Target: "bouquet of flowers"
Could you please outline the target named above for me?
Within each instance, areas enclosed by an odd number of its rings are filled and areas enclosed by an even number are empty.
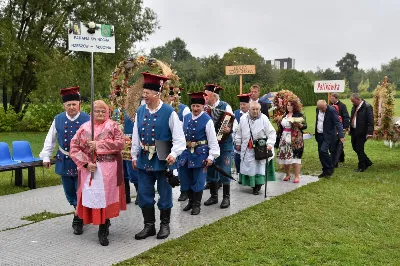
[[[292,118],[288,118],[287,120],[292,123],[295,124],[300,124],[304,122],[304,118],[302,117],[290,117]]]

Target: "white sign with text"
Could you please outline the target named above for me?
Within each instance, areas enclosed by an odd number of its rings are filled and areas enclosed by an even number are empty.
[[[327,93],[340,92],[344,92],[345,88],[345,81],[343,80],[323,80],[321,81],[315,81],[314,84],[314,92],[317,93]]]
[[[96,24],[92,22],[85,25],[84,23],[75,21],[71,21],[68,25],[68,49],[72,51],[94,52],[99,53],[115,53],[115,43],[114,26],[105,24]]]

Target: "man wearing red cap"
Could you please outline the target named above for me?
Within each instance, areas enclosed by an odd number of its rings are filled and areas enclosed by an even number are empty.
[[[187,211],[192,210],[191,215],[198,215],[200,212],[200,208],[204,185],[206,181],[207,171],[206,167],[212,165],[214,159],[218,158],[220,151],[213,122],[210,116],[204,112],[205,98],[204,100],[205,92],[196,92],[189,94],[191,98],[191,107],[192,113],[185,116],[184,119],[183,125],[186,141],[186,148],[181,155],[178,162],[179,168],[179,175],[181,182],[181,190],[187,193],[189,200],[188,204],[182,211]]]
[[[39,155],[43,162],[43,166],[50,169],[50,158],[57,143],[58,145],[58,150],[56,156],[56,161],[55,172],[60,175],[66,197],[69,203],[76,208],[77,202],[78,178],[78,173],[76,164],[73,162],[69,155],[70,142],[81,125],[90,120],[90,115],[80,111],[80,96],[79,92],[80,88],[79,86],[73,87],[61,89],[60,93],[62,97],[65,112],[58,114],[55,118],[49,130],[45,140],[43,149]],[[73,221],[72,226],[74,230],[74,234],[79,235],[83,233],[83,221],[79,217],[75,215]]]
[[[144,72],[143,73],[144,78],[143,91],[143,98],[146,104],[139,107],[136,114],[132,137],[132,163],[133,167],[139,169],[138,187],[139,203],[144,219],[144,229],[135,235],[135,239],[140,240],[156,234],[155,223],[155,191],[154,186],[156,182],[159,199],[157,204],[160,211],[160,229],[157,235],[157,239],[163,239],[168,237],[170,233],[169,227],[172,204],[172,189],[166,178],[165,173],[166,166],[169,165],[170,170],[176,169],[176,158],[185,150],[186,146],[182,125],[177,114],[171,106],[161,101],[160,95],[165,83],[169,78]],[[165,160],[160,160],[157,153],[156,140],[168,142],[172,142],[172,146],[171,151]]]
[[[189,107],[180,102],[179,106],[178,107],[178,111],[177,113],[180,121],[183,122],[183,117],[190,113]],[[172,85],[170,88],[169,97],[171,106],[175,99],[174,87]],[[182,190],[182,186],[181,189],[181,193],[178,199],[178,201],[185,201],[188,199],[188,195]],[[183,88],[179,88],[178,97],[180,98],[181,91],[185,90]]]
[[[209,185],[211,197],[203,204],[207,206],[219,203],[218,202],[218,194],[219,182],[223,183],[223,199],[220,206],[222,208],[228,208],[230,205],[230,179],[221,174],[217,173],[214,168],[209,168],[207,174],[207,181]],[[233,116],[233,112],[231,106],[225,102],[220,100],[219,93],[223,88],[214,84],[206,84],[204,88],[206,95],[205,99],[212,118],[215,124],[219,118],[217,117],[217,112],[212,110],[228,112]],[[232,129],[232,125],[222,127],[222,133],[229,136],[227,138],[219,143],[220,149],[220,156],[215,163],[227,173],[231,173],[231,153],[233,149]],[[216,132],[220,130],[216,128]]]

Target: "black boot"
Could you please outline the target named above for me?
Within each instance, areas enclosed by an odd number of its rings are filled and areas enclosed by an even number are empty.
[[[181,193],[178,199],[178,201],[186,201],[188,198],[188,196],[185,191],[181,191]]]
[[[110,235],[109,234],[109,227],[111,226],[110,219],[106,219],[106,224],[105,222],[106,228],[106,236]]]
[[[154,207],[150,207],[152,208],[144,208],[143,207],[142,212],[144,219],[144,228],[142,231],[135,235],[135,239],[138,240],[144,239],[150,236],[154,236],[156,234],[155,223],[155,211]]]
[[[186,193],[188,197],[189,200],[187,205],[186,206],[183,210],[184,211],[188,211],[192,209],[193,205],[193,192],[190,188],[187,192],[186,190]]]
[[[204,202],[204,205],[207,206],[215,204],[219,203],[218,202],[218,183],[216,182],[210,182],[209,184],[210,188],[210,192],[211,196],[208,200]]]
[[[73,234],[74,233],[76,235],[81,235],[83,232],[83,220],[78,217],[79,216],[74,215],[73,221],[73,225],[72,226],[74,230]]]
[[[126,198],[126,202],[127,204],[131,203],[130,190],[130,183],[129,179],[124,179],[125,191]]]
[[[208,182],[207,181],[204,187],[204,190],[208,190],[210,187],[210,183]]]
[[[259,195],[259,191],[257,186],[256,184],[254,188],[253,186],[253,195]]]
[[[138,191],[138,184],[134,184],[136,192],[136,194],[135,203],[134,201],[135,205],[138,205],[138,197],[139,199]]]
[[[107,231],[108,229],[106,224],[102,224],[98,226],[100,227],[99,228],[98,235],[99,241],[102,246],[108,246],[109,242],[107,238]]]
[[[164,239],[168,237],[170,233],[170,229],[169,225],[170,221],[171,209],[166,209],[168,210],[160,210],[160,218],[161,222],[160,225],[160,229],[157,235],[157,239]]]
[[[228,208],[230,205],[230,184],[224,184],[223,187],[223,199],[221,203],[220,208]]]
[[[200,213],[201,207],[200,209],[201,202],[203,191],[198,191],[200,192],[194,192],[193,195],[193,207],[191,213],[193,215],[198,215]]]

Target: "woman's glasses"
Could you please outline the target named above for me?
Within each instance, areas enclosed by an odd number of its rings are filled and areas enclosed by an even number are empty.
[[[99,113],[105,114],[106,112],[106,110],[94,110],[94,113],[101,114]]]

